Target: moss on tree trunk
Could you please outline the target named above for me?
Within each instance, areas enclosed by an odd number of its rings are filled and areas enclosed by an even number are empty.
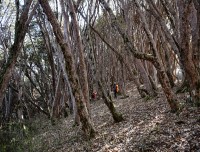
[[[110,111],[115,122],[120,122],[124,120],[124,118],[123,118],[121,113],[117,112],[117,111],[112,101],[113,100],[111,100],[108,98],[104,89],[101,82],[99,80],[98,82],[99,86],[101,90],[103,99],[104,99],[104,102]]]

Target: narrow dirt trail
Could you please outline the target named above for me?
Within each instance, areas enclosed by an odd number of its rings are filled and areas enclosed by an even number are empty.
[[[151,100],[146,101],[142,100],[132,86],[128,91],[129,98],[113,100],[118,111],[119,111],[123,114],[125,121],[118,123],[114,123],[110,113],[107,108],[101,100],[96,101],[91,104],[93,122],[98,133],[94,139],[87,141],[83,138],[80,127],[73,127],[73,118],[71,116],[64,120],[60,120],[56,126],[52,126],[48,123],[42,125],[43,129],[41,130],[42,134],[37,135],[34,139],[35,150],[40,151],[73,152],[135,152],[156,151],[164,152],[185,151],[200,151],[200,112],[196,107],[188,108],[184,108],[182,112],[179,115],[170,113],[169,108],[165,99],[162,95]]]

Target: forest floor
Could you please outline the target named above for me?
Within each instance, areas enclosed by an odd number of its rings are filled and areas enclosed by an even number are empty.
[[[119,98],[113,101],[118,111],[122,112],[125,121],[118,123],[114,123],[112,117],[107,108],[102,100],[98,100],[91,103],[92,117],[95,127],[98,133],[94,139],[88,140],[85,139],[79,126],[73,126],[73,116],[70,116],[64,119],[59,120],[56,125],[52,126],[50,122],[42,123],[46,121],[42,117],[37,120],[37,127],[39,130],[33,139],[33,151],[66,152],[151,152],[200,152],[200,110],[185,103],[182,96],[180,94],[179,100],[184,107],[179,114],[171,113],[166,100],[162,93],[156,98],[146,101],[140,98],[134,87],[130,85],[131,86],[127,86],[127,94],[130,96],[124,100]]]

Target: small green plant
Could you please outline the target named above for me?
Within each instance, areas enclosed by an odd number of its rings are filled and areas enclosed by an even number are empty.
[[[27,124],[19,122],[13,122],[11,123],[7,123],[0,131],[0,151],[3,152],[18,152],[29,151],[33,151],[32,148],[33,148],[32,141],[32,137],[34,133],[34,130],[32,125],[27,123]]]

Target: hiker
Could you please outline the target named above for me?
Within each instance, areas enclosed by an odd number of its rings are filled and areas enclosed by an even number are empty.
[[[92,99],[95,100],[97,95],[97,92],[95,91],[93,91],[92,95]]]
[[[114,97],[117,98],[117,93],[119,92],[119,88],[118,84],[114,84]]]

